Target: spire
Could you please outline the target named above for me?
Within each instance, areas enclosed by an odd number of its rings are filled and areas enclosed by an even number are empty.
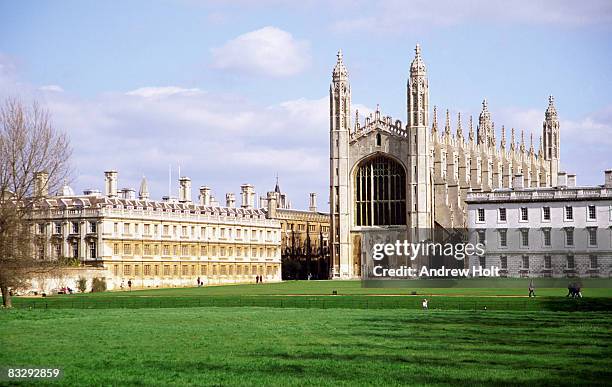
[[[521,152],[525,152],[525,144],[524,135],[524,131],[525,130],[521,129],[521,135],[520,150]]]
[[[279,193],[281,192],[279,185],[279,179],[278,174],[277,172],[276,178],[276,182],[274,192]]]
[[[554,98],[551,94],[549,97],[549,104],[546,111],[545,116],[547,120],[553,120],[557,119],[557,113],[556,108],[554,104]]]
[[[426,134],[429,123],[429,90],[425,64],[421,56],[421,49],[417,43],[415,50],[415,56],[410,66],[410,73],[407,85],[407,126],[412,127],[420,127],[424,128],[423,134]]]
[[[477,143],[489,146],[491,145],[491,130],[492,132],[491,123],[491,117],[489,112],[487,102],[485,98],[482,103],[482,108],[481,112],[479,116],[479,121],[477,129]]]
[[[538,157],[540,160],[543,156],[543,143],[542,136],[539,136],[539,142]]]
[[[470,142],[473,142],[474,140],[473,122],[473,119],[471,115],[470,114],[469,125],[469,132],[468,137]]]
[[[463,137],[461,119],[461,113],[459,112],[458,111],[457,122],[456,137],[458,140],[463,141]]]
[[[505,150],[506,144],[506,137],[505,128],[502,124],[501,135],[501,137],[500,146],[502,150]]]
[[[343,57],[342,50],[339,50],[337,54],[337,61],[335,66],[334,67],[332,75],[334,82],[336,81],[343,80],[347,80],[348,78],[348,72],[343,62]]]
[[[437,106],[434,105],[433,110],[433,119],[432,130],[432,134],[436,134],[438,130],[437,115]]]
[[[450,123],[450,114],[448,109],[447,108],[446,113],[445,129],[444,133],[445,135],[450,136],[451,132]]]
[[[426,72],[426,68],[423,60],[421,56],[421,49],[419,44],[417,42],[415,49],[415,57],[412,62],[411,65],[411,75],[413,72],[420,73],[424,73]]]
[[[143,176],[140,184],[139,195],[139,199],[144,200],[145,200],[149,199],[150,195],[149,196],[148,184],[147,180],[145,176]]]
[[[533,133],[531,133],[530,136],[530,145],[529,152],[530,154],[534,154],[535,152],[534,153],[533,138]]]
[[[494,148],[496,147],[496,138],[494,122],[492,122],[491,125],[491,134],[490,143],[489,145]]]
[[[359,113],[357,108],[355,111],[355,130],[357,130],[360,128],[359,117]]]
[[[510,146],[510,150],[513,151],[515,150],[515,129],[513,128],[511,128],[511,137]]]

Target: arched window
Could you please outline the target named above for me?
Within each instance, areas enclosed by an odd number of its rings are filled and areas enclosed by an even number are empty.
[[[376,135],[376,146],[381,146],[382,141],[381,136],[380,132],[379,134],[378,132]]]
[[[405,200],[406,194],[405,190],[406,178],[404,168],[397,162],[382,155],[362,162],[358,168],[355,181],[355,218],[357,226],[406,225],[406,205]]]

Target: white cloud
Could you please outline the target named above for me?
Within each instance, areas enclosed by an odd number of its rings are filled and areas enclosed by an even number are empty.
[[[188,95],[200,94],[204,92],[197,88],[185,88],[170,86],[165,87],[145,87],[130,91],[125,94],[128,95],[137,96],[147,98],[153,98],[166,97],[179,94]]]
[[[612,3],[608,0],[595,0],[579,2],[572,0],[543,0],[539,1],[517,0],[478,0],[467,2],[448,0],[431,1],[425,0],[389,0],[375,3],[362,2],[347,9],[355,12],[334,22],[332,28],[338,31],[347,32],[359,30],[398,33],[408,30],[421,31],[423,27],[444,27],[468,23],[489,24],[520,23],[538,25],[562,25],[579,26],[591,24],[609,24],[612,20]]]
[[[257,30],[246,33],[226,42],[223,46],[211,49],[213,60],[212,65],[216,68],[240,72],[278,77],[284,77],[297,74],[304,70],[311,62],[309,42],[302,40],[297,40],[289,33],[275,27],[268,26]]]
[[[55,92],[64,92],[64,89],[61,87],[57,85],[45,85],[38,88],[42,91]]]

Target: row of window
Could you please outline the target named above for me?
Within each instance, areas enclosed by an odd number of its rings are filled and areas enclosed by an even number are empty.
[[[292,231],[296,230],[297,231],[306,231],[306,224],[301,224],[287,223],[286,228],[287,230]],[[316,232],[317,230],[317,225],[315,224],[309,224],[308,227],[308,231],[311,232]],[[321,226],[319,230],[323,233],[328,233],[329,231],[329,226]],[[283,229],[285,228],[283,223]]]
[[[593,221],[597,219],[596,205],[587,205],[587,220]],[[574,220],[574,208],[571,206],[564,206],[564,220],[569,221]],[[541,217],[542,221],[551,221],[551,209],[548,205],[541,208]],[[498,222],[507,222],[507,208],[499,208],[497,218]],[[520,216],[519,220],[524,222],[529,221],[529,212],[527,207],[520,207]],[[477,208],[477,222],[482,224],[486,220],[484,208]]]
[[[161,225],[162,236],[185,237],[208,239],[213,239],[217,238],[222,239],[249,239],[249,229],[245,228],[217,227],[195,226]],[[158,224],[154,224],[122,223],[122,230],[123,235],[139,234],[142,226],[142,234],[146,236],[158,236],[160,229]],[[250,230],[250,240],[262,240],[264,236],[264,230]],[[277,230],[266,230],[266,240],[270,240],[277,237]],[[114,234],[119,234],[120,228],[120,223],[116,222],[113,227]]]
[[[80,234],[81,227],[79,221],[73,221],[69,223],[69,230],[68,230],[70,234]],[[87,233],[97,233],[97,222],[93,221],[86,222],[87,229]],[[59,222],[52,223],[53,229],[53,234],[60,235],[62,234],[62,224],[63,223]],[[38,234],[44,234],[47,226],[45,223],[39,223],[37,229]]]
[[[263,258],[265,253],[266,258],[273,258],[279,253],[279,248],[248,247],[202,246],[190,245],[173,245],[165,244],[161,246],[161,255],[164,256],[181,256],[201,256],[206,257],[210,255],[212,257],[244,257]],[[123,244],[117,243],[113,243],[113,255],[141,255],[141,245],[127,243]],[[160,255],[160,245],[156,244],[145,244],[142,244],[142,255],[147,256],[155,256]]]
[[[568,255],[564,257],[565,260],[564,265],[566,269],[571,270],[575,270],[575,257],[572,255]],[[530,265],[531,257],[526,255],[521,256],[520,267],[521,270],[525,270],[530,269]],[[591,255],[589,258],[589,267],[591,270],[595,270],[599,268],[598,263],[598,257],[595,255]],[[504,270],[508,269],[508,256],[500,256],[499,259],[500,269]],[[548,270],[552,269],[552,258],[549,254],[544,257],[544,264],[543,269]],[[479,256],[479,262],[480,266],[485,267],[487,262],[486,256]]]
[[[64,257],[79,258],[80,256],[80,246],[78,242],[73,242],[69,244],[68,251],[63,252],[62,244],[58,243],[52,244],[50,253],[52,253],[53,257],[56,258]],[[96,242],[89,242],[86,244],[87,252],[87,258],[93,259],[97,258],[97,246]],[[44,258],[45,252],[44,246],[39,246],[39,258]]]
[[[585,229],[587,233],[588,246],[593,247],[597,247],[598,241],[598,229],[595,227],[590,227]],[[530,246],[530,229],[519,229],[520,237],[520,247],[527,248]],[[574,247],[574,240],[575,230],[572,228],[564,228],[565,247]],[[552,236],[551,229],[544,228],[540,230],[542,234],[542,243],[544,247],[552,247]],[[499,229],[497,230],[499,237],[499,247],[503,248],[508,246],[508,229]],[[485,230],[478,230],[478,242],[482,244],[486,244],[486,234]]]
[[[222,265],[212,264],[209,271],[209,265],[200,265],[198,270],[198,265],[180,265],[176,264],[172,265],[168,264],[161,265],[157,264],[146,264],[142,265],[138,264],[123,264],[121,272],[123,276],[168,276],[194,276],[198,275],[207,276],[209,275],[216,276],[220,275],[225,276],[227,275],[232,276],[259,275],[276,276],[278,273],[278,265],[264,267],[263,265]],[[120,264],[113,265],[113,276],[120,276]]]

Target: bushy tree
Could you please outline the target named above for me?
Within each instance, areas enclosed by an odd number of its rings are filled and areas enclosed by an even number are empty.
[[[83,293],[87,290],[87,279],[84,277],[80,277],[77,281],[77,287],[80,292]]]

